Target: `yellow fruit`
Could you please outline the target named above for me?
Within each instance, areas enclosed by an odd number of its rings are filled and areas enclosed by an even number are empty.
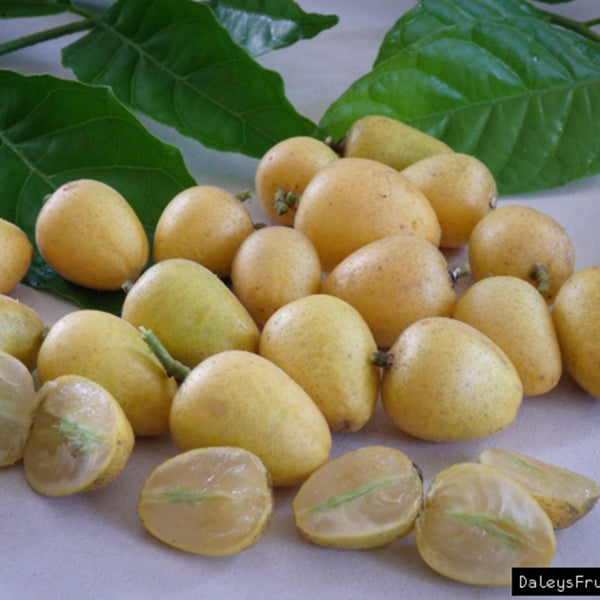
[[[232,290],[258,324],[262,325],[280,307],[301,297],[318,292],[321,284],[322,271],[319,257],[312,243],[300,231],[280,225],[258,229],[243,241],[234,258],[231,271]]]
[[[82,286],[100,290],[116,290],[139,276],[149,257],[149,242],[143,226],[132,208],[123,196],[110,186],[95,180],[81,179],[64,184],[46,199],[36,219],[35,230],[36,243],[43,257],[50,266],[65,279]]]
[[[555,529],[567,527],[590,511],[596,504],[600,495],[600,489],[594,481],[578,473],[539,460],[516,451],[489,448],[482,451],[479,455],[479,461],[503,472],[514,479],[533,495],[548,515]]]
[[[523,384],[523,392],[525,396],[542,395],[554,388],[560,379],[562,371],[562,358],[555,329],[548,306],[541,294],[527,282],[519,278],[511,276],[491,276],[476,282],[464,291],[456,303],[452,317],[473,326],[494,341],[507,355],[517,370]]]
[[[27,443],[23,460],[27,480],[31,487],[39,493],[51,496],[62,496],[98,488],[107,484],[120,474],[128,460],[134,445],[134,433],[120,405],[108,391],[90,379],[74,375],[66,375],[45,383],[39,390],[40,402]]]
[[[42,341],[42,337],[45,327],[41,317],[35,310],[19,301],[6,295],[0,295],[0,350],[14,356],[22,362],[31,370],[35,369],[38,351]]]
[[[478,463],[458,463],[438,473],[427,491],[424,507],[415,522],[415,538],[420,555],[431,568],[448,578],[475,585],[510,585],[512,567],[549,567],[556,548],[556,540],[551,522],[543,509],[525,489],[511,478],[494,468]]]
[[[156,538],[169,545],[184,551],[203,555],[220,556],[237,553],[256,543],[266,530],[270,522],[273,510],[273,497],[268,472],[258,457],[244,449],[231,447],[208,447],[181,453],[163,462],[153,470],[144,482],[139,495],[137,509],[139,517],[145,528]]]
[[[264,325],[259,344],[259,354],[277,365],[301,385],[321,410],[332,430],[338,432],[358,431],[370,418],[376,405],[379,388],[379,370],[370,360],[377,347],[370,329],[357,310],[341,299],[323,294],[313,294],[291,302],[274,313]]]
[[[329,164],[316,174],[305,189],[294,220],[294,227],[306,235],[317,249],[324,271],[329,271],[350,254],[366,244],[383,237],[405,233],[415,234],[437,246],[440,240],[441,229],[434,210],[422,192],[394,169],[377,161],[364,158],[343,158]]]
[[[294,136],[277,143],[265,153],[259,162],[255,174],[255,187],[257,196],[263,208],[269,217],[277,223],[289,226],[293,225],[298,202],[305,188],[316,172],[339,157],[327,144],[317,139],[306,136]]]
[[[22,458],[27,439],[39,401],[32,374],[22,362],[10,354],[0,351],[0,467],[13,464]]]
[[[164,209],[157,223],[153,243],[153,261],[157,262],[172,258],[184,258],[198,262],[220,277],[229,275],[232,260],[239,245],[254,229],[251,217],[241,201],[225,190],[214,186],[200,185],[186,189],[175,196]]]
[[[4,219],[0,218],[0,294],[5,294],[12,290],[23,278],[27,272],[31,264],[33,255],[33,246],[24,231],[14,224]]]
[[[373,159],[399,170],[403,169],[423,158],[440,153],[451,153],[452,149],[440,140],[426,133],[395,119],[381,115],[367,115],[354,122],[348,130],[342,142],[342,152],[344,157],[361,157]]]
[[[480,220],[473,230],[469,239],[468,252],[469,262],[474,280],[479,280],[490,275],[510,275],[521,278],[538,288],[549,303],[553,301],[560,287],[573,271],[575,258],[573,245],[566,231],[550,216],[532,207],[514,204],[498,207]]]
[[[389,364],[383,371],[381,393],[383,407],[394,424],[404,432],[421,439],[444,442],[469,440],[490,435],[508,426],[515,418],[522,399],[522,385],[516,370],[504,352],[485,335],[465,323],[447,317],[431,317],[415,322],[404,330],[387,354]]]
[[[475,157],[460,153],[441,153],[422,159],[402,170],[401,174],[421,190],[434,208],[441,227],[440,248],[454,248],[466,245],[474,227],[481,219],[495,208],[498,194],[495,179],[487,167]]]
[[[251,451],[263,461],[269,472],[274,486],[296,485],[328,460],[331,443],[331,434],[325,418],[305,391],[281,369],[263,357],[246,351],[230,350],[209,357],[192,370],[181,385],[173,401],[170,418],[171,433],[177,445],[184,451],[199,447],[214,446],[236,446]]]
[[[419,470],[404,453],[391,447],[379,446],[367,446],[339,456],[319,468],[303,483],[293,500],[292,507],[296,525],[304,536],[319,545],[343,548],[365,549],[386,545],[410,532],[421,506],[422,498],[422,481]]]
[[[563,358],[565,368],[574,380],[588,393],[595,398],[600,399],[600,265],[583,268],[573,274],[560,289],[555,299],[552,313]]]
[[[215,274],[196,262],[186,259],[167,259],[154,265],[144,272],[128,292],[122,307],[121,317],[132,325],[150,330],[156,335],[172,357],[192,368],[207,357],[224,350],[235,349],[254,351],[258,348],[259,331],[249,313],[232,292]]]
[[[379,347],[383,349],[389,348],[408,325],[422,318],[433,316],[450,316],[456,301],[456,293],[445,258],[438,248],[418,236],[406,235],[397,235],[383,238],[367,244],[347,257],[330,272],[322,284],[321,292],[341,298],[357,309],[369,326]]]
[[[169,375],[143,339],[140,332],[131,324],[115,315],[98,310],[86,309],[66,314],[51,327],[43,342],[38,355],[37,372],[41,384],[63,375],[72,374],[89,378],[104,387],[120,404],[137,435],[158,435],[168,431],[170,406],[177,387],[176,381]]]

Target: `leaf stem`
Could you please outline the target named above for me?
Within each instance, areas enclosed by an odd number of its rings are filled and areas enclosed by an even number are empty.
[[[548,22],[557,25],[575,32],[584,37],[593,41],[600,43],[600,35],[590,29],[590,26],[600,23],[600,18],[584,22],[580,22],[561,15],[550,12],[543,11],[547,18]]]
[[[88,29],[92,28],[97,19],[90,17],[75,22],[38,32],[9,41],[0,45],[0,55],[6,54],[43,42]]]

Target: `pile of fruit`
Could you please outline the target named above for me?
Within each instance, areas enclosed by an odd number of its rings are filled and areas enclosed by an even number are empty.
[[[495,180],[480,160],[456,152],[432,137],[386,117],[372,116],[358,120],[339,144],[306,137],[291,138],[275,145],[259,162],[255,176],[255,192],[271,224],[255,225],[241,198],[217,187],[199,185],[181,192],[164,208],[151,243],[134,211],[118,192],[100,181],[78,180],[63,185],[47,198],[36,219],[35,242],[46,263],[68,281],[97,290],[127,290],[120,316],[92,308],[72,311],[47,328],[35,311],[7,295],[30,268],[33,246],[21,229],[0,219],[0,387],[0,465],[22,461],[28,483],[41,494],[59,497],[107,485],[122,471],[133,450],[136,436],[171,435],[181,452],[155,468],[141,488],[137,510],[143,525],[160,540],[185,551],[213,555],[231,554],[253,545],[267,529],[273,510],[273,487],[298,486],[292,508],[298,531],[317,544],[345,548],[370,548],[387,544],[413,531],[419,553],[430,567],[448,577],[473,584],[509,584],[512,566],[548,566],[556,549],[555,528],[566,527],[590,511],[600,495],[598,485],[586,477],[514,451],[491,449],[481,452],[478,462],[457,464],[439,473],[426,491],[418,468],[402,451],[381,445],[367,446],[331,459],[332,432],[353,434],[368,423],[379,401],[391,422],[407,435],[436,443],[484,438],[512,424],[524,396],[544,395],[557,385],[564,368],[587,393],[600,400],[600,265],[574,272],[574,248],[563,227],[543,212],[521,205],[498,206]],[[450,267],[443,250],[468,247],[468,264]],[[474,281],[459,295],[456,280],[468,272]]]

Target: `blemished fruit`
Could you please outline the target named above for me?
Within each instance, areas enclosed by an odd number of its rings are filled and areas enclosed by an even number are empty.
[[[441,227],[440,248],[457,248],[467,244],[472,230],[479,221],[496,207],[498,191],[494,177],[484,163],[470,155],[455,152],[437,154],[423,159],[402,170],[401,174],[421,190],[434,208]]]
[[[173,258],[155,264],[145,271],[129,290],[122,306],[121,317],[137,328],[142,327],[153,332],[173,358],[192,368],[209,356],[228,349],[237,349],[255,351],[258,347],[259,334],[257,326],[244,306],[222,280],[205,267],[191,260]]]
[[[12,355],[22,362],[31,370],[35,369],[39,349],[45,327],[43,320],[34,309],[11,297],[4,295],[0,295],[0,350]]]
[[[261,459],[269,471],[274,486],[296,485],[328,460],[331,446],[331,433],[323,415],[308,394],[284,371],[263,357],[247,351],[229,350],[209,357],[192,370],[179,387],[172,404],[170,418],[170,430],[176,444],[184,451],[198,447],[215,446],[235,446],[251,451]]]
[[[583,268],[574,273],[563,285],[555,298],[552,314],[561,350],[565,368],[574,380],[588,393],[596,399],[600,399],[600,265]]]
[[[316,250],[308,238],[298,230],[282,225],[262,228],[255,231],[242,242],[234,258],[231,271],[232,290],[258,324],[263,325],[277,309],[294,300],[319,291],[321,285],[322,271],[320,260]]]
[[[89,179],[80,179],[62,185],[45,200],[37,217],[35,227],[35,237],[40,253],[52,269],[67,280],[82,286],[99,290],[117,290],[137,278],[147,263],[149,256],[149,241],[143,226],[134,210],[124,197],[112,187],[102,182]]]
[[[142,485],[137,504],[137,512],[144,527],[159,540],[182,551],[209,556],[222,556],[237,553],[251,546],[258,541],[270,524],[273,510],[273,496],[268,472],[261,460],[252,453],[241,448],[229,447],[209,447],[191,450],[178,454],[155,467]]]
[[[460,297],[455,305],[452,317],[471,325],[492,339],[507,355],[517,370],[523,384],[523,392],[526,397],[543,394],[554,388],[559,382],[562,371],[562,358],[555,329],[550,310],[542,295],[532,286],[522,279],[512,276],[491,276],[478,281],[469,286]]]
[[[47,496],[62,496],[99,488],[113,481],[124,469],[134,445],[134,434],[130,424],[116,399],[104,388],[90,379],[74,375],[66,375],[45,383],[39,390],[40,401],[27,442],[23,459],[27,481],[34,490]]]
[[[416,518],[414,532],[418,550],[422,558],[432,569],[449,578],[474,585],[510,585],[513,567],[548,567],[556,550],[556,540],[551,521],[538,502],[518,483],[500,471],[479,463],[458,463],[439,472],[426,492],[424,508]]]
[[[537,459],[516,451],[493,448],[482,450],[479,455],[480,462],[502,471],[520,483],[523,487],[529,491],[547,513],[555,529],[565,528],[588,513],[596,504],[600,495],[600,489],[596,482],[578,473]]]
[[[329,273],[323,282],[321,292],[344,299],[357,310],[368,324],[379,348],[388,349],[408,325],[422,318],[433,316],[450,316],[456,301],[456,292],[445,257],[437,247],[422,238],[412,235],[396,235],[382,238],[365,245],[348,256]]]
[[[160,215],[154,235],[152,255],[154,263],[171,258],[185,258],[199,263],[220,277],[225,277],[229,274],[233,258],[240,244],[254,229],[251,217],[244,205],[239,199],[225,190],[215,186],[199,185],[183,190],[171,200]]]
[[[384,546],[402,537],[412,531],[414,522],[422,504],[423,489],[420,471],[404,453],[392,447],[373,445],[350,451],[331,460],[314,472],[301,486],[294,498],[292,508],[296,525],[305,537],[317,544],[330,547],[362,549]]]
[[[17,284],[21,282],[31,265],[33,254],[33,246],[26,234],[20,227],[4,219],[0,218],[0,294],[6,294],[12,290]]]
[[[370,360],[377,347],[369,327],[358,311],[341,299],[325,294],[314,294],[295,300],[277,310],[267,321],[262,330],[259,345],[259,354],[277,365],[301,385],[317,405],[325,417],[332,431],[341,432],[357,431],[368,422],[376,406],[379,387],[379,370]]]
[[[429,134],[400,121],[383,115],[367,115],[356,120],[349,128],[341,143],[343,157],[360,157],[372,159],[390,166],[397,170],[401,170],[414,163],[429,156],[441,153],[449,153],[453,151],[448,145]]]
[[[260,160],[255,173],[255,190],[260,203],[267,214],[274,222],[289,226],[293,225],[298,204],[305,188],[316,172],[331,162],[339,158],[338,154],[324,142],[308,136],[294,136],[277,143],[266,152]]]
[[[513,204],[498,207],[480,220],[471,233],[468,246],[468,258],[474,280],[478,280],[491,275],[510,275],[524,279],[540,291],[548,303],[552,303],[558,291],[566,279],[573,273],[575,257],[573,243],[564,228],[554,219],[540,210],[524,205]]]
[[[503,351],[485,335],[469,325],[449,317],[432,317],[419,320],[405,329],[387,353],[388,364],[384,369],[382,377],[381,398],[385,411],[395,425],[404,432],[421,439],[441,442],[464,441],[488,436],[508,426],[515,418],[522,401],[523,387],[516,369]]]
[[[169,413],[172,400],[177,388],[177,381],[168,375],[165,369],[134,326],[117,316],[103,311],[87,309],[67,313],[51,326],[43,341],[38,355],[37,370],[38,378],[42,384],[68,374],[78,375],[89,378],[102,386],[115,397],[123,409],[136,435],[151,436],[166,433],[169,427]]]
[[[0,351],[0,467],[14,464],[23,457],[25,446],[35,412],[39,403],[39,399],[32,374],[22,362],[10,354]]]
[[[383,237],[404,233],[418,235],[438,247],[441,234],[441,228],[433,208],[422,192],[394,169],[377,161],[364,158],[341,158],[324,167],[313,177],[303,193],[294,221],[294,227],[306,235],[317,249],[324,270],[329,271],[350,254],[366,244]]]

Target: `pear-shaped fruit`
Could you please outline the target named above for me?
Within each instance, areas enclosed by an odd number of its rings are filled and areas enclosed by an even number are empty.
[[[192,368],[209,356],[225,350],[234,349],[257,351],[259,335],[257,326],[246,309],[228,287],[209,269],[191,260],[174,258],[161,261],[145,271],[128,292],[122,307],[121,317],[136,327],[142,327],[153,332],[173,358]]]
[[[211,356],[195,367],[183,381],[173,401],[170,417],[170,430],[175,441],[183,451],[199,447],[214,446],[237,446],[253,452],[264,462],[275,486],[296,485],[328,460],[331,446],[331,434],[325,418],[308,394],[288,375],[273,363],[254,353],[238,350],[229,350]]]
[[[33,246],[25,233],[21,228],[7,220],[0,218],[0,294],[5,294],[11,291],[23,278],[27,272],[31,264],[33,255]]]

